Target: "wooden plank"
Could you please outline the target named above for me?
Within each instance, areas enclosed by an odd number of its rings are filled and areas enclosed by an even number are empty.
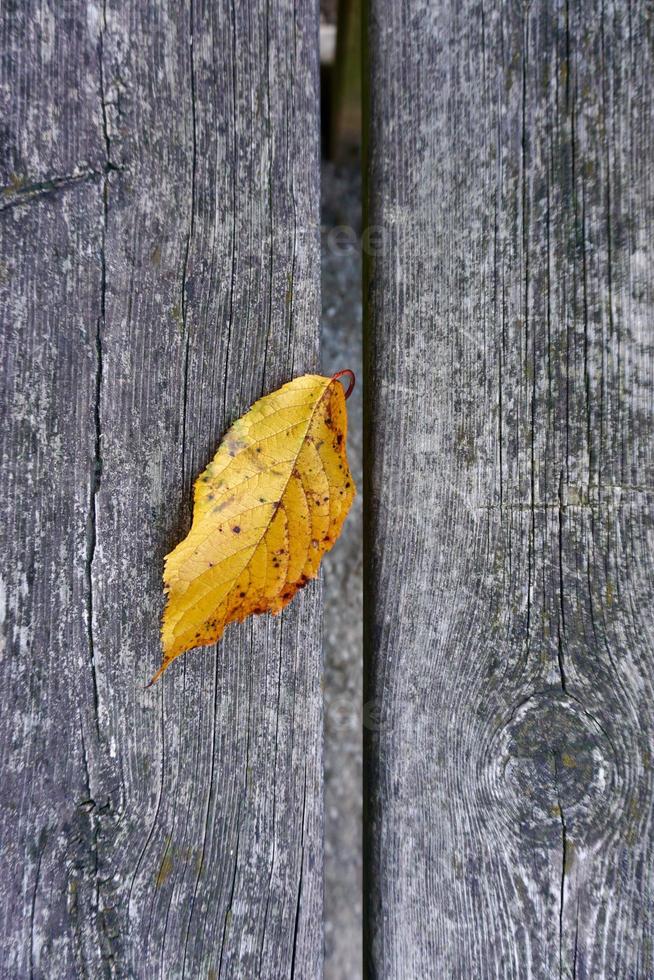
[[[2,186],[0,237],[3,399],[11,421],[2,434],[4,653],[0,662],[2,785],[2,960],[10,976],[62,977],[320,976],[322,953],[322,785],[320,588],[312,586],[277,620],[265,616],[229,630],[220,647],[186,655],[149,691],[143,687],[157,666],[162,557],[189,528],[192,478],[211,456],[224,429],[257,397],[298,373],[317,368],[319,303],[318,14],[312,3],[138,3],[33,3],[1,18]]]
[[[384,234],[366,269],[367,496],[366,695],[374,710],[366,730],[366,974],[381,977],[646,977],[654,975],[653,676],[652,475],[654,265],[653,114],[648,88],[654,67],[652,20],[645,3],[533,1],[527,4],[372,0],[368,13],[368,222]]]

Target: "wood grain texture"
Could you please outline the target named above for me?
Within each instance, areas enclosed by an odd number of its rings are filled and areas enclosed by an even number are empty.
[[[366,731],[366,975],[387,978],[646,978],[654,976],[653,578],[654,122],[650,89],[654,62],[654,24],[647,3],[477,2],[371,0],[368,13],[368,222],[382,231],[383,243],[368,260],[366,275],[366,530],[367,550],[366,693],[377,713]]]
[[[322,736],[319,586],[309,586],[279,619],[261,617],[229,630],[219,648],[188,654],[150,691],[143,687],[158,665],[162,557],[189,529],[192,479],[212,455],[223,431],[252,401],[294,375],[317,368],[319,299],[318,14],[312,3],[143,2],[30,2],[2,7],[0,78],[0,273],[2,396],[8,421],[1,434],[3,654],[0,663],[1,838],[0,905],[2,977],[318,977],[322,958]]]

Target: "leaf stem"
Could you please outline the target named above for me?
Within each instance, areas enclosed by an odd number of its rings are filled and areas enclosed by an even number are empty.
[[[346,390],[345,395],[345,399],[347,400],[351,394],[355,386],[356,379],[353,371],[349,369],[345,369],[337,373],[332,376],[332,382],[341,378],[345,375],[350,375],[350,382]]]

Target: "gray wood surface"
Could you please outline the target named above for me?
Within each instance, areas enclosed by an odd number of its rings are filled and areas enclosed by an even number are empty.
[[[9,978],[126,977],[318,977],[322,958],[322,725],[319,585],[308,587],[280,618],[262,617],[229,629],[220,647],[187,654],[150,690],[143,689],[159,663],[162,559],[189,526],[192,482],[226,428],[253,400],[294,375],[317,368],[319,307],[318,16],[313,2],[139,2],[8,2],[0,10],[0,277],[2,396],[6,420],[1,433],[2,630],[0,748],[0,976]]]
[[[654,976],[653,566],[654,164],[654,29],[651,4],[616,0],[599,3],[371,0],[368,15],[368,221],[383,230],[383,247],[368,259],[366,275],[367,620],[366,839],[367,976],[390,978],[650,978]]]

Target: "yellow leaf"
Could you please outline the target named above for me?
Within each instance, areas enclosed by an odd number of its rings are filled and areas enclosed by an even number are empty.
[[[323,554],[332,547],[338,537],[356,492],[346,458],[347,421],[344,389],[338,380],[345,371],[331,378],[313,375],[299,377],[258,401],[229,429],[214,458],[195,483],[193,522],[187,537],[165,558],[164,583],[168,597],[162,624],[163,662],[152,684],[177,656],[194,647],[216,643],[229,623],[266,611],[278,613],[309,580],[316,577]]]

